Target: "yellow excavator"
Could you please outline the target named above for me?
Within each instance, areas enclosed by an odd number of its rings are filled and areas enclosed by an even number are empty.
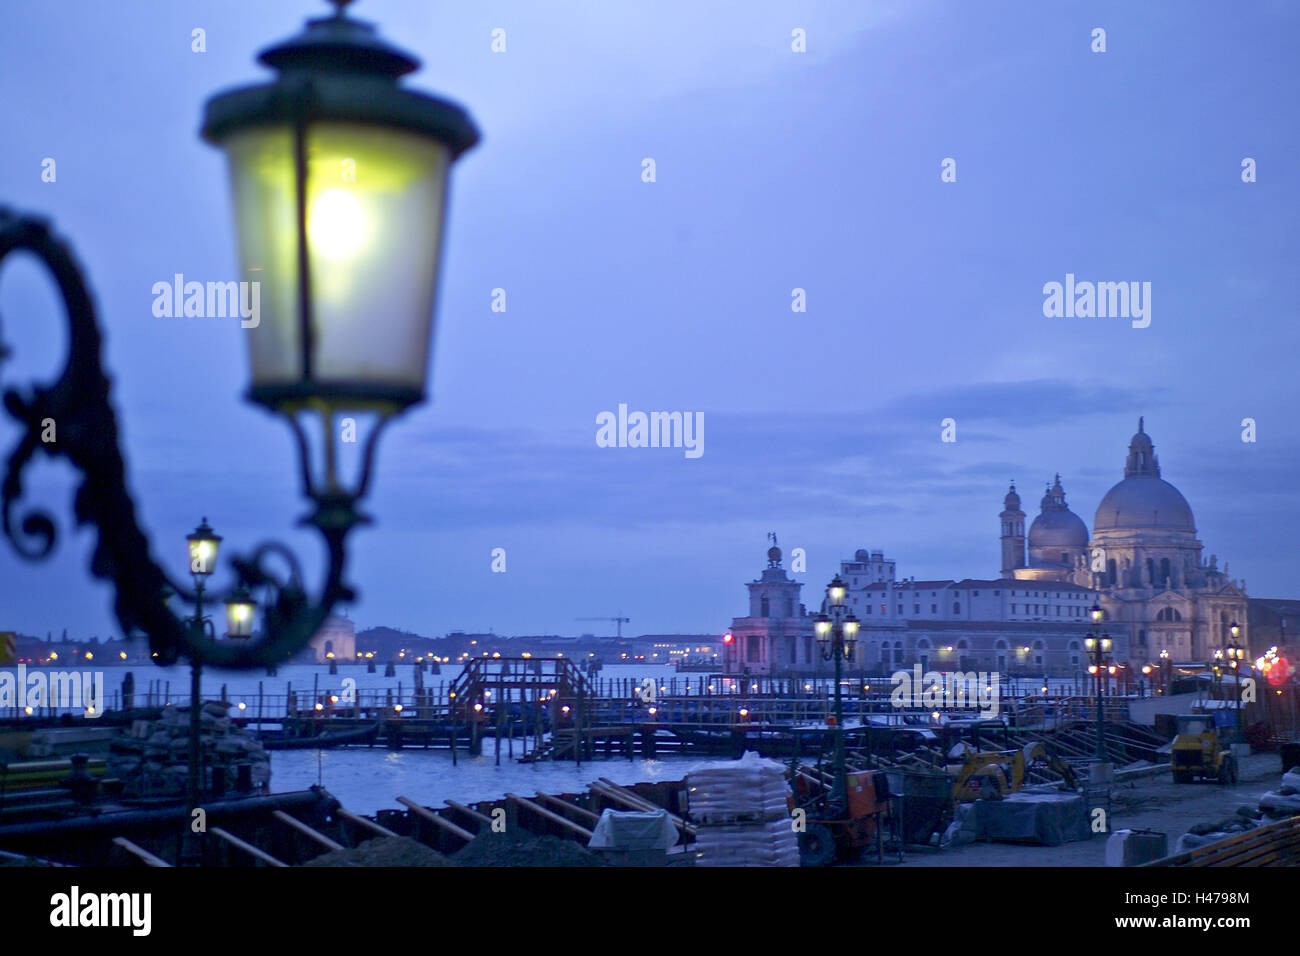
[[[1042,742],[1034,741],[1020,749],[989,752],[967,752],[964,762],[954,769],[956,776],[953,787],[954,802],[968,802],[980,799],[998,800],[1022,788],[1029,770],[1040,765],[1052,770],[1062,777],[1066,788],[1075,790],[1079,785],[1071,767],[1056,755],[1050,753]]]

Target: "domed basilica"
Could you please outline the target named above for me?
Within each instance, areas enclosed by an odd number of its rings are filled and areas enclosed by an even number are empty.
[[[1140,418],[1138,432],[1131,438],[1123,479],[1106,492],[1096,510],[1091,537],[1084,522],[1068,508],[1059,474],[1042,499],[1040,513],[1024,536],[1025,517],[1014,483],[1005,498],[1001,519],[1002,579],[1070,583],[1097,590],[1107,619],[1129,623],[1132,658],[1155,660],[1165,648],[1175,660],[1205,660],[1230,641],[1229,626],[1235,620],[1244,629],[1248,620],[1245,584],[1229,579],[1226,565],[1219,571],[1216,556],[1203,561],[1191,507],[1176,487],[1163,479],[1152,441]]]

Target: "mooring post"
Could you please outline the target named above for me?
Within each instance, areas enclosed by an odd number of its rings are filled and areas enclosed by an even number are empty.
[[[448,720],[450,728],[450,747],[452,756],[453,766],[457,765],[458,761],[457,754],[457,726],[455,701],[450,698],[446,698],[448,702]]]
[[[499,697],[496,708],[496,724],[494,738],[495,763],[498,767],[500,763],[501,748],[502,712],[501,701]]]

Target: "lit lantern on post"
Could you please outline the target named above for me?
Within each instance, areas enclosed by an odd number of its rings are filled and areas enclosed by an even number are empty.
[[[378,423],[363,444],[364,457],[353,498],[364,493],[375,437],[388,418],[424,400],[450,166],[479,139],[473,123],[458,105],[401,87],[398,78],[419,68],[419,60],[379,39],[371,25],[344,16],[347,0],[335,0],[335,15],[309,21],[303,33],[264,51],[258,60],[279,72],[272,82],[228,91],[207,102],[202,137],[225,151],[230,170],[243,278],[260,282],[260,318],[247,328],[251,375],[248,399],[287,417],[298,435],[307,491],[319,501],[344,493],[337,471],[340,436],[336,415],[349,411],[377,412]],[[312,411],[321,416],[323,459],[315,475],[306,459],[306,440],[295,416]]]
[[[190,562],[190,571],[198,579],[205,578],[211,575],[215,569],[221,537],[215,534],[205,516],[194,532],[186,536]]]
[[[847,589],[844,583],[840,577],[836,575],[828,586],[827,595],[829,604],[833,607],[842,607],[846,604]]]
[[[852,660],[860,628],[860,620],[850,612],[842,624],[844,648],[844,656],[846,660]]]
[[[825,655],[829,648],[832,624],[831,618],[827,615],[823,613],[819,613],[814,618],[814,631],[819,650]]]
[[[241,586],[234,591],[226,601],[228,629],[228,636],[232,638],[251,638],[256,605],[246,588]]]

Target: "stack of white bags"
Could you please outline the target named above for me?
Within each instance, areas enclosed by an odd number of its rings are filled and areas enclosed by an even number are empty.
[[[690,816],[697,827],[696,844],[696,866],[800,866],[800,856],[788,801],[791,791],[780,763],[746,752],[740,760],[711,762],[694,766],[686,777]]]

